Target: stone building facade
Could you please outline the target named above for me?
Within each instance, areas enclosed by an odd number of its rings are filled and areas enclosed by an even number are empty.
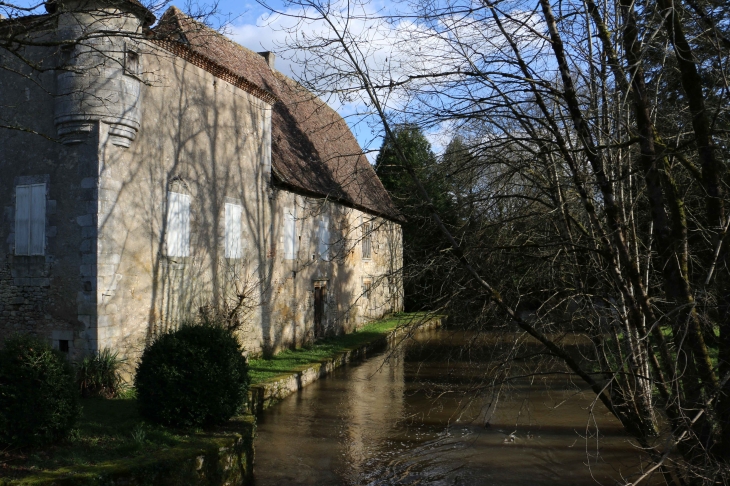
[[[274,69],[274,55],[249,51],[171,8],[158,20],[136,0],[65,0],[47,4],[48,14],[0,21],[0,34],[15,48],[0,53],[0,141],[0,207],[4,208],[0,236],[0,339],[14,332],[37,333],[74,358],[107,347],[133,359],[157,334],[212,308],[243,303],[241,336],[249,352],[257,353],[300,345],[330,334],[352,331],[368,320],[402,309],[400,217],[344,121],[326,104]]]

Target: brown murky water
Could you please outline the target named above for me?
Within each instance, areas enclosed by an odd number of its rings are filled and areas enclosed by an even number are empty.
[[[565,376],[550,376],[519,380],[511,385],[496,404],[490,394],[476,395],[473,388],[489,358],[473,352],[468,360],[455,359],[449,353],[474,336],[468,334],[439,330],[421,333],[407,349],[400,349],[339,370],[264,412],[258,424],[254,473],[257,486],[280,485],[555,485],[623,484],[641,469],[642,455],[623,433],[618,423],[599,403],[589,412],[593,397]]]

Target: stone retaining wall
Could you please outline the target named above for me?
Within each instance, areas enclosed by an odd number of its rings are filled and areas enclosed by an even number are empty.
[[[339,355],[288,376],[272,381],[251,386],[249,392],[249,412],[255,415],[308,385],[330,373],[334,370],[348,363],[364,359],[368,356],[384,350],[393,345],[406,339],[415,332],[440,327],[442,323],[441,318],[433,318],[427,322],[416,326],[409,326],[399,327],[381,338],[356,348],[345,351]]]

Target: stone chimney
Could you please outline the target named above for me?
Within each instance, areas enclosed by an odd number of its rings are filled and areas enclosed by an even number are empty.
[[[270,51],[265,51],[263,52],[258,52],[258,54],[262,56],[266,61],[269,67],[273,70],[275,69],[275,53],[274,53]]]

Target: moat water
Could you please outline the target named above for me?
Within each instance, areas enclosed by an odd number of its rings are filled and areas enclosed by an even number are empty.
[[[497,365],[488,351],[490,344],[471,333],[436,330],[419,333],[409,344],[345,367],[265,411],[258,421],[254,473],[256,486],[289,485],[556,485],[625,484],[639,472],[647,459],[623,432],[620,425],[581,383],[567,375],[547,374],[514,380],[503,386],[499,400],[481,384],[486,370]],[[656,477],[644,484],[660,484]],[[472,349],[457,356],[455,350]]]

